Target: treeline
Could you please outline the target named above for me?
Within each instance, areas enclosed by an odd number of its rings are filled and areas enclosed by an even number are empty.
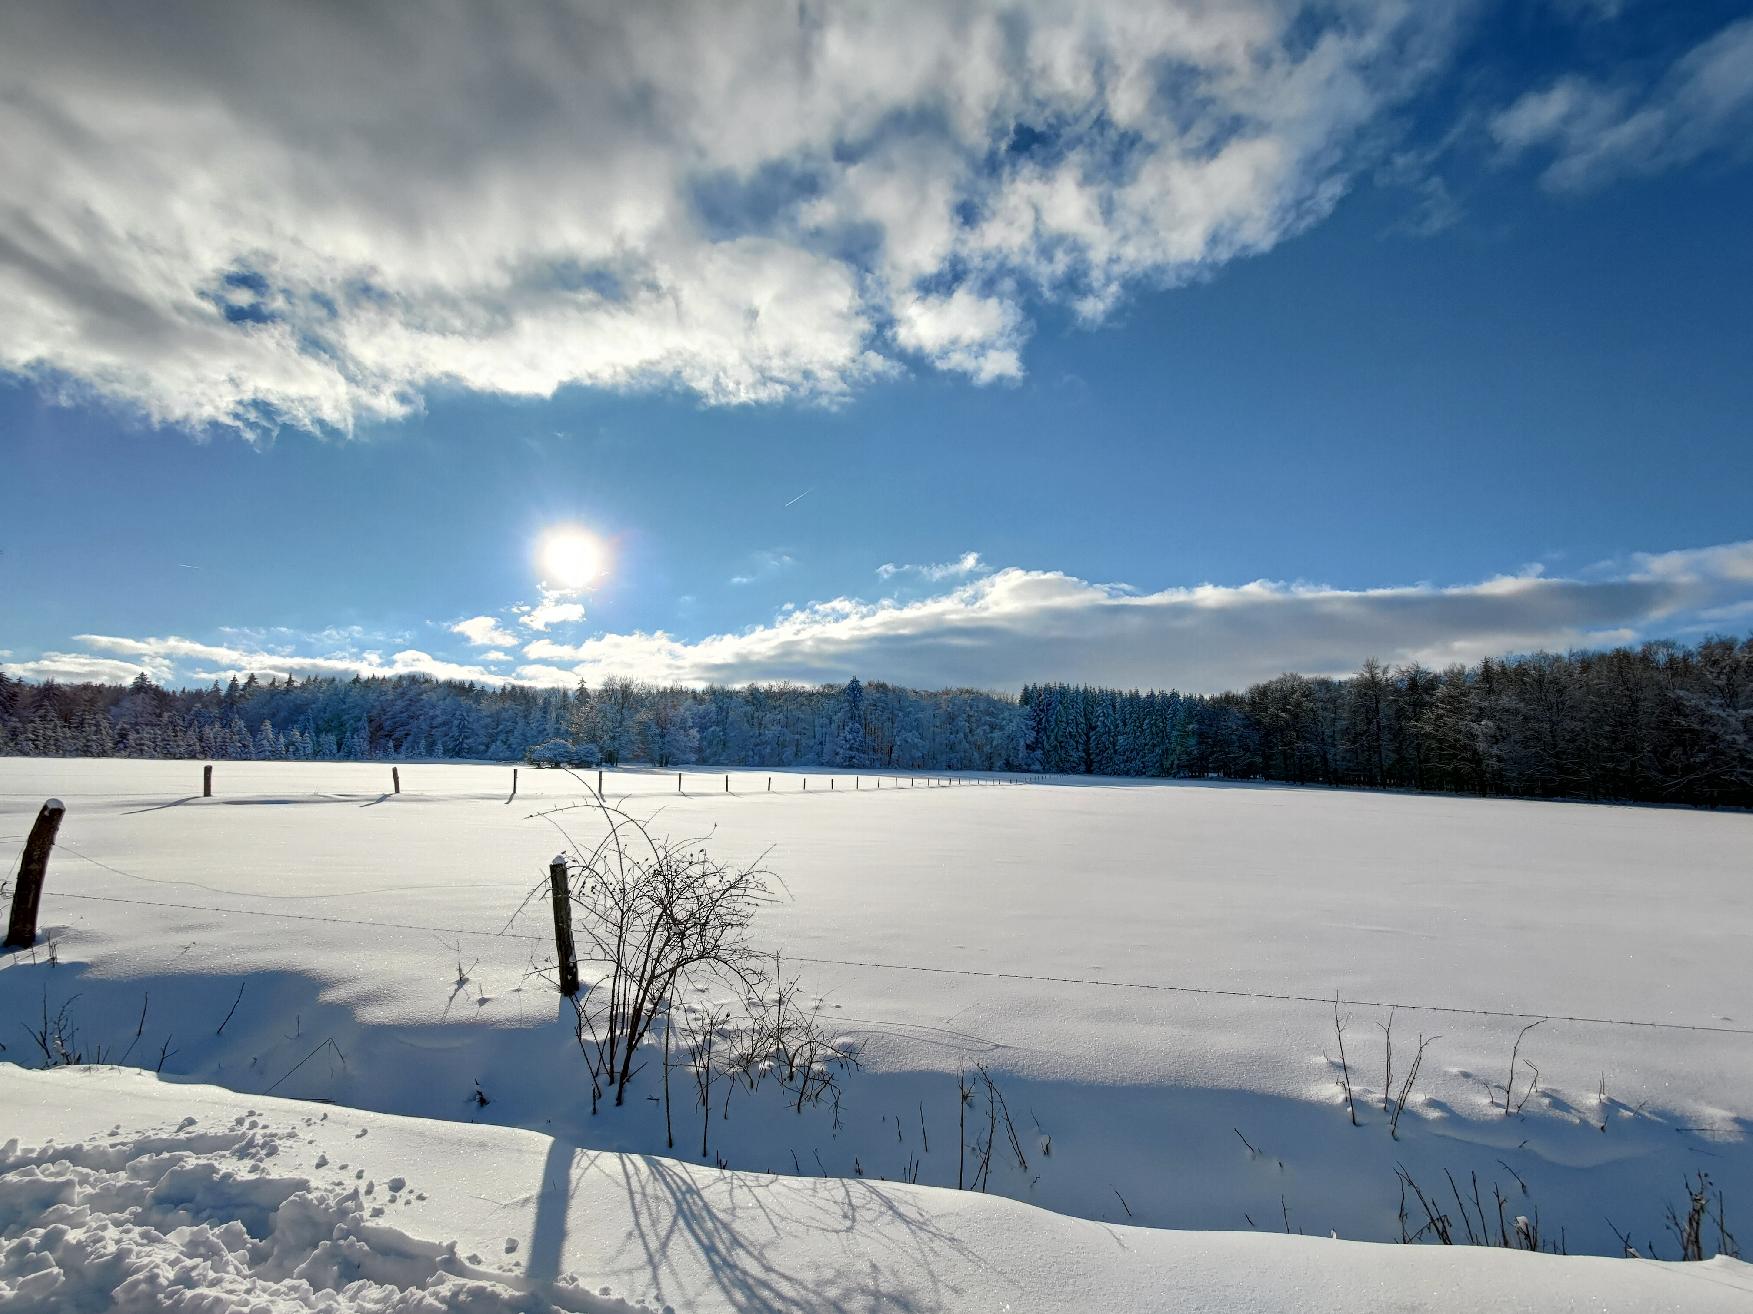
[[[1025,718],[1015,699],[973,690],[919,692],[881,684],[808,686],[785,683],[699,690],[652,686],[617,677],[569,691],[442,681],[423,676],[240,680],[203,689],[169,690],[140,675],[129,685],[19,682],[0,673],[0,753],[13,755],[292,760],[523,760],[538,746],[564,743],[572,760],[667,765],[683,762],[760,766],[821,765],[958,770],[1018,769],[1025,763]]]
[[[1070,774],[1253,779],[1487,794],[1753,806],[1753,640],[1717,638],[1690,647],[1666,642],[1606,651],[1496,659],[1436,672],[1415,664],[1390,669],[1372,661],[1347,680],[1285,674],[1241,692],[1202,696],[1054,684],[1028,685],[1017,698],[973,690],[917,691],[881,683],[807,686],[786,683],[695,689],[653,686],[616,678],[569,691],[485,686],[420,677],[238,681],[196,690],[166,690],[142,676],[129,685],[22,683],[0,674],[0,754],[291,759],[517,759],[546,756],[584,762],[964,770],[1034,770]]]
[[[1198,697],[1058,685],[1027,686],[1021,700],[1030,713],[1029,759],[1050,772],[1161,776],[1210,776],[1482,794],[1753,806],[1753,640],[1715,638],[1692,647],[1665,642],[1608,651],[1493,659],[1436,672],[1416,664],[1390,669],[1372,661],[1345,681],[1285,674],[1240,692]]]

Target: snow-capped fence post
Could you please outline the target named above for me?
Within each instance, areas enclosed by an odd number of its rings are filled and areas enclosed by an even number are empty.
[[[400,791],[399,768],[392,766],[392,788],[394,793],[399,795]]]
[[[576,996],[579,986],[577,963],[570,908],[567,861],[563,854],[554,858],[549,869],[554,918],[560,992],[567,997]]]
[[[19,872],[11,909],[5,948],[31,948],[35,942],[37,918],[48,858],[65,813],[65,805],[58,799],[51,798],[44,803],[29,834],[20,862]]]
[[[203,767],[203,797],[212,797],[213,766],[210,763]]]

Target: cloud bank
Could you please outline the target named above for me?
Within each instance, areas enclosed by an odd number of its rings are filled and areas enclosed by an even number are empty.
[[[1268,581],[1143,592],[1125,585],[1093,583],[1056,571],[1003,568],[920,600],[838,598],[788,610],[767,624],[690,641],[664,633],[600,634],[572,644],[541,635],[524,644],[511,674],[416,650],[312,655],[182,639],[76,635],[80,649],[3,664],[9,674],[31,678],[127,680],[142,670],[160,681],[221,679],[251,671],[279,676],[423,673],[439,677],[558,686],[615,675],[694,685],[762,680],[839,681],[855,675],[921,687],[969,686],[1013,690],[1028,681],[1053,679],[1207,692],[1240,687],[1287,670],[1344,676],[1371,655],[1391,664],[1415,660],[1434,666],[1520,651],[1603,645],[1753,625],[1753,541],[1690,550],[1638,555],[1563,579],[1528,571],[1458,587],[1415,585],[1360,590]]]
[[[1057,304],[1096,322],[1135,285],[1168,286],[1279,242],[1324,215],[1349,183],[1360,139],[1444,59],[1459,0],[1075,0],[1045,5],[897,0],[887,3],[606,5],[474,4],[302,6],[26,0],[6,7],[0,83],[0,368],[75,394],[100,394],[167,425],[340,430],[409,415],[435,387],[543,397],[566,385],[681,388],[715,404],[843,396],[869,378],[921,365],[996,383],[1022,374],[1031,304]]]

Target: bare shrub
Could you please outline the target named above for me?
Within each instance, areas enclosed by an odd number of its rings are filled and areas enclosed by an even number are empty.
[[[777,954],[761,997],[749,999],[747,1035],[740,1058],[740,1070],[752,1091],[762,1075],[771,1075],[796,1111],[839,1099],[839,1074],[859,1068],[857,1049],[832,1037],[823,1023],[821,998],[806,999],[797,978],[784,978]]]
[[[1701,1261],[1709,1257],[1706,1251],[1707,1224],[1715,1222],[1715,1248],[1717,1254],[1738,1258],[1740,1253],[1735,1237],[1726,1229],[1726,1215],[1723,1192],[1716,1192],[1714,1219],[1712,1215],[1711,1181],[1707,1174],[1698,1171],[1694,1181],[1683,1183],[1689,1201],[1683,1218],[1671,1203],[1666,1207],[1666,1222],[1679,1244],[1681,1260]]]
[[[77,994],[67,998],[53,1015],[48,1012],[46,988],[42,998],[41,1024],[36,1027],[20,1023],[42,1056],[42,1067],[74,1066],[90,1063],[101,1064],[107,1060],[101,1045],[88,1056],[80,1039],[78,1027],[70,1013],[71,1006],[79,998]]]
[[[1005,1135],[1004,1143],[1019,1170],[1027,1172],[1028,1163],[1002,1092],[984,1064],[976,1064],[976,1074],[971,1080],[962,1075],[957,1078],[962,1112],[962,1161],[966,1164],[971,1150],[974,1168],[972,1189],[986,1192],[1000,1129]],[[970,1145],[966,1138],[966,1115],[969,1108],[976,1108],[980,1095],[984,1095],[986,1122],[983,1137],[977,1125],[975,1141]],[[958,1170],[958,1189],[964,1184],[960,1164]]]
[[[1497,1225],[1495,1238],[1484,1208],[1477,1174],[1471,1175],[1471,1208],[1452,1173],[1444,1171],[1458,1210],[1452,1216],[1440,1208],[1436,1200],[1427,1195],[1403,1165],[1395,1166],[1400,1185],[1399,1219],[1402,1243],[1411,1244],[1432,1240],[1443,1245],[1493,1246],[1554,1254],[1568,1254],[1567,1236],[1562,1229],[1557,1241],[1542,1232],[1538,1211],[1508,1217],[1507,1200],[1496,1183],[1492,1183]],[[1410,1190],[1425,1221],[1411,1228],[1407,1194]]]
[[[593,803],[607,824],[606,835],[592,848],[565,855],[581,964],[597,968],[597,979],[574,998],[577,1038],[591,1076],[593,1114],[610,1091],[617,1106],[624,1103],[627,1086],[641,1066],[640,1050],[656,1023],[667,1016],[679,988],[731,987],[738,996],[759,996],[762,983],[759,956],[747,937],[752,917],[771,895],[760,865],[732,866],[715,859],[702,847],[655,836],[644,823],[598,799]]]
[[[587,983],[574,1000],[577,1039],[591,1078],[592,1113],[611,1092],[615,1106],[624,1104],[628,1085],[643,1067],[646,1044],[661,1039],[666,1140],[674,1148],[671,1076],[678,1066],[692,1082],[702,1118],[701,1157],[710,1156],[710,1122],[715,1094],[724,1118],[735,1090],[756,1091],[771,1078],[795,1112],[829,1102],[839,1126],[840,1075],[859,1067],[857,1047],[833,1037],[824,1020],[821,999],[807,996],[796,978],[785,975],[780,956],[757,953],[748,936],[753,917],[772,897],[768,874],[758,862],[741,867],[717,861],[697,840],[678,842],[654,834],[647,823],[609,804],[592,790],[587,804],[606,823],[603,838],[587,849],[566,836],[571,849],[565,856],[580,965]]]

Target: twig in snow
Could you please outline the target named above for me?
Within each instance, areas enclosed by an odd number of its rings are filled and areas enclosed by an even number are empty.
[[[1391,1006],[1387,1024],[1377,1023],[1378,1027],[1384,1031],[1385,1045],[1383,1094],[1383,1113],[1391,1113],[1393,1082],[1392,1047],[1392,1028],[1395,1012]]]
[[[1352,1126],[1358,1125],[1355,1109],[1355,1105],[1344,1043],[1344,1023],[1339,1014],[1339,993],[1336,989],[1334,1008],[1334,1023],[1342,1067],[1342,1086],[1346,1095],[1349,1116]]]
[[[142,1036],[149,1000],[149,993],[143,992],[142,1008],[137,1027],[136,1035],[130,1042],[127,1048],[117,1061],[117,1065],[125,1065],[135,1046]]]
[[[244,992],[247,982],[247,978],[240,982],[239,989],[230,1008],[215,1032],[216,1036],[221,1035],[233,1016]]]
[[[332,1047],[336,1055],[340,1057],[344,1066],[347,1060],[332,1036],[325,1040],[311,1051],[280,1078],[261,1093],[265,1095],[270,1093],[297,1071],[311,1058],[324,1049]]]
[[[1420,1033],[1415,1055],[1395,1100],[1389,1124],[1391,1137],[1397,1140],[1397,1126],[1414,1087],[1426,1047],[1441,1036],[1432,1037],[1428,1040]]]
[[[1512,1113],[1511,1102],[1519,1045],[1528,1032],[1540,1025],[1545,1019],[1541,1018],[1530,1023],[1519,1032],[1512,1050],[1509,1073],[1506,1083],[1505,1101],[1503,1107],[1506,1118]]]

